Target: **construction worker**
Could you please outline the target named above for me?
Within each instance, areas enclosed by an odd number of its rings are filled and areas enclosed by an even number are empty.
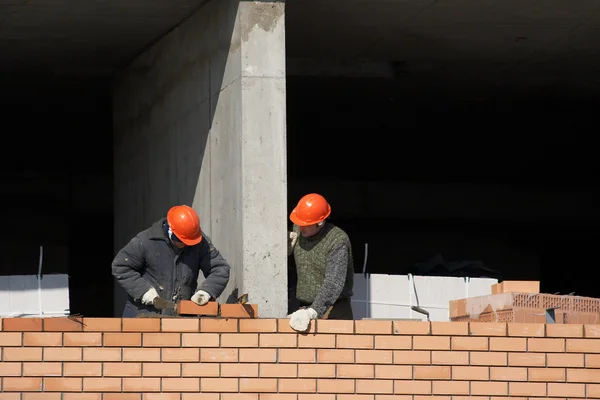
[[[292,232],[289,233],[288,254],[293,254],[297,270],[297,279],[296,296],[301,308],[290,315],[290,325],[294,330],[303,332],[307,330],[311,320],[326,317],[330,319],[353,319],[350,299],[353,293],[353,281],[354,273],[352,251],[350,240],[344,231],[327,220],[331,212],[331,207],[322,195],[311,193],[301,198],[297,205],[290,214],[290,219],[294,224]]]
[[[174,310],[160,310],[154,305],[163,303],[160,299],[166,299],[175,303],[180,300],[191,300],[201,306],[220,296],[229,281],[230,273],[230,266],[217,249],[213,245],[209,237],[201,231],[199,215],[190,207],[185,205],[171,207],[166,217],[162,217],[148,229],[139,233],[124,247],[118,252],[112,264],[112,274],[129,295],[123,311],[123,318],[155,314],[172,315]],[[198,289],[197,282],[200,270],[206,278]]]

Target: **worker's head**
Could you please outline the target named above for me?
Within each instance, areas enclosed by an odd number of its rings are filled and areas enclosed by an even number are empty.
[[[198,214],[191,207],[184,205],[172,207],[167,214],[167,221],[169,225],[169,236],[174,245],[179,248],[196,245],[202,241],[202,232],[200,226],[200,220]]]
[[[307,237],[313,236],[319,232],[325,224],[325,220],[329,217],[331,210],[330,206],[323,196],[315,193],[310,193],[301,198],[297,205],[292,211],[290,215],[290,220],[299,227],[301,235]]]

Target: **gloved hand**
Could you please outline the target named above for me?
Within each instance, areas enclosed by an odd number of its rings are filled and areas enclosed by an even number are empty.
[[[290,315],[290,327],[296,331],[303,332],[307,330],[311,320],[317,319],[317,313],[314,309],[310,308],[300,309],[296,311]]]
[[[141,300],[142,304],[147,305],[153,305],[154,300],[159,296],[156,290],[157,289],[151,288],[143,295]]]
[[[292,231],[293,232],[289,232],[288,249],[288,255],[290,255],[293,253],[294,247],[297,241],[298,237],[297,233]]]
[[[191,301],[201,306],[206,304],[210,301],[211,295],[205,291],[201,290],[199,290],[191,297]]]

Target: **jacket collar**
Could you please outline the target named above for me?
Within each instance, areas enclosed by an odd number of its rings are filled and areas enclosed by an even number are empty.
[[[151,227],[149,231],[149,238],[155,240],[163,240],[168,241],[168,239],[164,232],[163,227],[163,226],[166,222],[166,217],[162,217],[161,219],[154,223]]]

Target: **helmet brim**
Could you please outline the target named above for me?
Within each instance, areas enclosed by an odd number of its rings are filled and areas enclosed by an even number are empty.
[[[193,246],[199,244],[202,240],[202,236],[201,234],[198,238],[194,239],[185,239],[178,237],[179,240],[187,246]]]

